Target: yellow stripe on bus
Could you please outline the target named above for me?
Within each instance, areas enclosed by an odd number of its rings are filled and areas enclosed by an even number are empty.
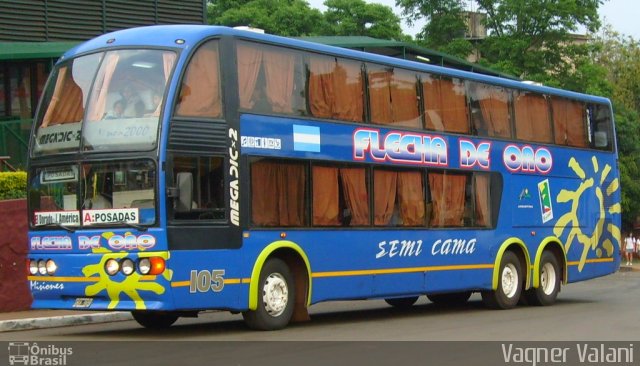
[[[615,260],[612,258],[600,258],[596,259],[588,259],[584,262],[587,263],[601,263],[612,262]],[[580,261],[571,261],[567,263],[570,266],[576,266],[580,264]]]
[[[312,278],[349,276],[375,275],[376,274],[392,274],[405,273],[426,272],[437,271],[458,270],[485,269],[493,269],[493,264],[472,264],[468,265],[458,265],[438,266],[403,268],[377,269],[378,270],[357,270],[343,271],[321,272],[312,273]]]

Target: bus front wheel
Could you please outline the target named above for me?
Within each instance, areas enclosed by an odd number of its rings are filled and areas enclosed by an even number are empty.
[[[261,330],[275,330],[284,328],[289,322],[293,313],[295,294],[295,290],[293,278],[291,271],[285,262],[278,258],[271,258],[265,262],[260,274],[258,292],[258,304],[256,310],[249,310],[242,313],[246,324],[252,329]]]
[[[521,268],[521,264],[516,254],[510,251],[506,251],[501,260],[499,269],[498,286],[496,290],[481,292],[483,302],[487,307],[495,309],[509,309],[514,307],[518,304],[522,290],[523,278],[523,272]]]
[[[532,305],[543,306],[552,305],[555,301],[560,290],[561,285],[560,268],[558,261],[555,255],[549,251],[544,251],[541,257],[539,273],[539,287],[530,289],[525,292],[525,297],[528,303]]]
[[[146,328],[153,329],[162,329],[167,328],[177,321],[178,317],[177,315],[167,312],[141,311],[132,311],[132,315],[134,319],[142,326]]]

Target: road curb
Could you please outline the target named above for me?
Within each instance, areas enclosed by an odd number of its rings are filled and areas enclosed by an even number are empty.
[[[17,319],[0,321],[0,332],[27,330],[79,325],[111,322],[133,320],[130,312],[110,312],[108,313],[98,313],[78,315],[68,315],[62,316],[44,317]]]

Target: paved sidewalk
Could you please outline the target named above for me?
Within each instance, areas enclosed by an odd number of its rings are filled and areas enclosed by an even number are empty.
[[[98,312],[84,311],[62,310],[30,310],[26,311],[0,313],[0,332],[36,329],[99,323],[119,321],[131,320],[133,316],[128,312]]]

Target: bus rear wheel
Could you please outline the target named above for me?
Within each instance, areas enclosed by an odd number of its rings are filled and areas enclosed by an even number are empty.
[[[436,294],[427,294],[428,299],[435,304],[440,305],[452,306],[461,305],[466,303],[470,297],[472,293],[471,291],[465,291],[463,292],[448,293]]]
[[[394,298],[389,298],[385,299],[385,302],[393,307],[398,308],[408,308],[414,305],[417,300],[418,300],[418,296],[414,296],[410,297]]]
[[[164,329],[169,327],[178,320],[178,316],[169,312],[141,311],[132,311],[132,315],[134,319],[142,326],[146,328],[153,329]]]
[[[278,258],[271,258],[264,263],[259,279],[257,310],[249,310],[242,313],[246,324],[252,329],[261,330],[275,330],[284,328],[289,322],[293,313],[295,294],[295,290],[293,278],[291,271],[285,262]]]
[[[481,292],[483,303],[488,307],[494,309],[509,309],[514,307],[518,304],[522,290],[523,278],[523,272],[521,268],[521,264],[516,254],[510,251],[506,251],[502,257],[499,268],[498,287],[496,290]]]
[[[530,289],[524,292],[528,304],[540,306],[545,306],[552,305],[555,301],[560,290],[561,285],[560,268],[558,261],[555,255],[549,251],[544,251],[541,257],[539,273],[539,287]]]

